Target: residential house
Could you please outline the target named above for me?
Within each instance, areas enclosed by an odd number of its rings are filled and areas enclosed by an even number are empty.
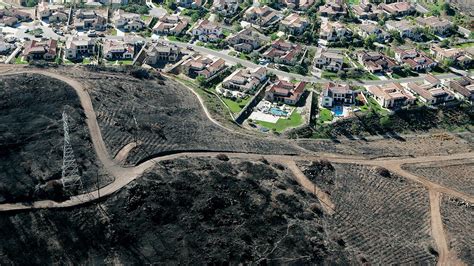
[[[11,17],[4,14],[3,14],[0,9],[0,26],[5,26],[12,27],[18,23],[18,19],[15,17]]]
[[[303,94],[305,89],[306,83],[301,81],[297,83],[293,84],[293,83],[282,80],[278,80],[277,82],[271,85],[266,89],[264,98],[269,101],[274,102],[281,102],[286,104],[293,105],[297,104]]]
[[[391,58],[380,52],[360,51],[357,55],[359,63],[364,66],[365,69],[371,73],[393,72],[395,70],[401,68],[397,64],[394,59]]]
[[[227,68],[224,60],[219,58],[214,60],[207,57],[201,56],[197,56],[199,57],[189,59],[182,63],[181,68],[182,72],[190,77],[194,78],[198,76],[203,76],[207,81],[223,71]]]
[[[390,40],[391,36],[379,26],[377,24],[367,23],[365,24],[360,24],[358,28],[358,32],[361,37],[366,38],[372,35],[375,36],[377,42],[382,43],[383,43]]]
[[[180,55],[180,49],[177,45],[169,43],[164,43],[158,42],[154,43],[147,47],[144,47],[143,50],[146,56],[144,62],[149,65],[155,65],[161,63],[176,62]]]
[[[291,13],[290,15],[283,19],[280,23],[280,30],[292,35],[298,35],[302,34],[304,30],[308,27],[309,23],[307,19],[295,13]]]
[[[403,86],[398,83],[389,83],[384,85],[372,86],[368,87],[368,91],[372,96],[383,108],[396,109],[402,108],[402,107],[414,104],[416,97],[409,92],[403,88]]]
[[[276,63],[289,65],[293,65],[297,63],[298,57],[303,51],[303,49],[300,45],[287,42],[283,40],[277,40],[272,43],[270,48],[264,53],[263,53],[262,57],[266,59]]]
[[[100,15],[95,11],[93,10],[86,10],[80,9],[75,12],[73,25],[76,30],[92,30],[103,31],[106,29],[107,23],[107,19]]]
[[[320,107],[330,108],[336,105],[352,104],[355,102],[356,94],[350,87],[348,84],[339,84],[331,82],[323,84],[323,89],[320,98]]]
[[[417,96],[418,96],[419,100],[426,104],[430,105],[444,103],[455,99],[454,94],[445,88],[441,81],[441,80],[430,74],[427,74],[423,82],[411,82],[407,84],[407,89],[412,93]]]
[[[45,1],[40,1],[42,2],[38,3],[37,10],[37,14],[38,18],[42,20],[45,19],[49,19],[49,18],[53,13],[61,11],[62,12],[64,12],[64,6],[60,5],[49,4],[49,3]]]
[[[424,54],[425,53],[413,48],[398,47],[393,50],[395,50],[395,58],[397,61],[407,65],[414,71],[429,71],[433,68],[438,64],[433,60]]]
[[[424,18],[420,17],[416,18],[416,20],[417,24],[421,26],[426,27],[434,34],[438,35],[443,36],[447,35],[453,27],[453,24],[448,20],[433,16],[432,16]]]
[[[216,13],[218,13],[224,16],[232,16],[236,14],[239,8],[239,0],[213,0],[213,2],[211,10]]]
[[[57,41],[53,39],[41,41],[32,40],[25,43],[24,48],[22,55],[27,61],[36,60],[54,60],[57,55]]]
[[[179,6],[187,8],[198,8],[202,6],[203,5],[203,1],[201,0],[176,0],[176,4]]]
[[[70,36],[66,41],[64,53],[65,54],[65,58],[71,60],[80,59],[84,57],[88,57],[96,54],[97,50],[97,41],[96,39],[84,36]]]
[[[109,39],[105,39],[103,45],[103,57],[108,60],[131,60],[134,58],[135,52],[135,45],[129,42],[123,41],[125,40]]]
[[[392,30],[397,31],[400,35],[401,38],[409,38],[413,40],[417,40],[421,38],[421,35],[417,32],[419,27],[408,20],[403,20],[399,21],[395,20],[390,20],[385,23],[385,27],[390,31]]]
[[[279,13],[275,10],[267,6],[258,7],[254,6],[252,6],[245,11],[244,16],[244,20],[250,23],[257,25],[261,27],[267,27],[275,24],[282,19],[282,17],[280,13]]]
[[[30,13],[16,8],[3,8],[5,9],[0,9],[0,15],[9,17],[13,17],[17,19],[18,21],[23,22],[31,21],[32,19],[32,17]]]
[[[199,41],[206,42],[217,42],[223,38],[223,35],[221,27],[214,23],[206,19],[201,19],[196,23],[195,27],[191,31],[193,36],[197,37]]]
[[[241,68],[234,71],[231,75],[224,79],[223,84],[222,82],[222,87],[231,90],[235,90],[243,92],[248,92],[254,90],[267,79],[267,71],[264,67],[259,67],[253,70]]]
[[[187,19],[185,19],[177,15],[165,15],[161,17],[160,17],[158,21],[153,28],[153,32],[157,34],[164,35],[180,35],[183,31],[188,25],[188,23]]]
[[[430,50],[430,54],[434,56],[437,61],[441,63],[446,60],[448,60],[459,66],[467,68],[472,64],[473,60],[472,56],[468,53],[467,53],[465,49],[459,48],[442,48],[436,44],[431,46]]]
[[[307,10],[308,9],[314,4],[315,0],[281,0],[280,3],[285,6],[291,9]]]
[[[383,11],[379,9],[378,10],[376,5],[369,2],[371,1],[368,0],[361,0],[359,4],[357,5],[353,5],[352,8],[353,13],[358,19],[365,20],[378,20],[379,16],[383,13]]]
[[[138,31],[142,30],[145,26],[145,23],[141,20],[140,15],[132,13],[127,13],[120,9],[119,9],[115,11],[114,11],[113,15],[112,20],[116,28],[120,28],[125,30],[126,31]]]
[[[348,15],[347,14],[347,9],[344,0],[327,0],[325,4],[319,7],[319,12],[321,16],[330,18],[331,19],[336,19],[339,17]]]
[[[4,37],[0,35],[0,55],[8,55],[13,51],[15,50],[16,46],[15,44],[9,43],[6,41],[5,41]]]
[[[340,41],[344,39],[348,39],[352,36],[352,32],[347,28],[346,29],[345,25],[339,22],[331,22],[327,22],[322,24],[320,32],[320,38],[327,41],[328,42],[335,42]]]
[[[448,83],[448,87],[455,92],[455,93],[458,98],[465,99],[470,101],[474,101],[474,79],[471,78],[467,76],[464,76],[457,80],[453,80]]]
[[[396,3],[387,4],[383,3],[379,5],[380,10],[381,9],[389,15],[396,17],[406,16],[415,13],[415,9],[413,5],[409,2],[394,2]]]
[[[342,69],[344,61],[344,55],[339,50],[329,51],[326,49],[318,49],[315,56],[314,63],[314,67],[334,72],[336,72]]]
[[[59,10],[54,12],[49,16],[48,21],[50,23],[56,24],[57,23],[67,23],[69,16],[65,11]]]
[[[243,29],[240,31],[232,35],[227,38],[227,43],[229,43],[236,51],[249,53],[257,49],[262,45],[263,41],[258,33],[254,31],[250,27],[248,28]]]

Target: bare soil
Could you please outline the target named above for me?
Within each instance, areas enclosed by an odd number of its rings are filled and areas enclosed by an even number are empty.
[[[86,207],[64,210],[44,210],[25,213],[9,213],[0,216],[0,264],[7,264],[98,263],[117,263],[130,264],[157,263],[174,264],[259,262],[269,264],[347,264],[354,260],[327,233],[322,207],[314,196],[304,191],[294,180],[289,171],[280,165],[271,165],[264,161],[251,162],[238,160],[200,159],[189,158],[162,162],[151,171],[102,203],[100,208],[94,205]]]

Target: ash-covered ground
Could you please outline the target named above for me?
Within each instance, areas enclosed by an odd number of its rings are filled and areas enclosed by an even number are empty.
[[[339,242],[352,256],[357,257],[360,262],[378,265],[407,264],[411,265],[415,264],[432,265],[436,264],[437,256],[436,246],[430,235],[430,219],[428,193],[426,189],[420,185],[395,175],[384,169],[350,164],[333,164],[324,161],[306,162],[299,163],[304,173],[309,178],[319,187],[327,193],[336,207],[335,214],[328,218],[328,230],[329,234],[340,238]]]
[[[59,184],[53,180],[60,180],[63,155],[63,131],[62,112],[65,111],[69,117],[70,139],[76,156],[80,174],[85,177],[84,180],[95,180],[98,169],[87,126],[85,125],[83,112],[78,98],[73,89],[63,82],[39,75],[21,75],[1,76],[0,82],[0,202],[16,202],[29,201],[40,198],[49,198],[58,199],[63,198]]]
[[[445,227],[449,248],[455,252],[459,259],[460,259],[468,265],[472,265],[474,262],[474,227],[472,226],[474,223],[474,206],[460,199],[452,197],[443,196],[441,204],[441,212],[443,223]]]
[[[347,264],[354,261],[337,241],[327,231],[326,218],[318,201],[314,196],[304,191],[294,180],[290,172],[280,165],[271,164],[263,160],[254,162],[235,160],[225,161],[225,157],[220,159],[215,158],[199,159],[186,158],[162,162],[143,176],[101,203],[101,208],[95,205],[67,210],[42,210],[25,213],[5,214],[0,215],[0,264],[16,264],[89,263],[93,264],[112,263],[134,264],[153,263],[176,264],[195,264],[253,262],[272,264]],[[24,250],[17,247],[29,247]]]

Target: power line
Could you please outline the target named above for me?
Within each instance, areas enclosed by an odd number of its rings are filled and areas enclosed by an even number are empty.
[[[62,114],[64,134],[63,159],[62,172],[62,176],[61,180],[64,188],[66,190],[77,188],[78,190],[82,190],[83,186],[81,178],[79,174],[78,168],[70,140],[68,122],[68,117],[65,111]]]

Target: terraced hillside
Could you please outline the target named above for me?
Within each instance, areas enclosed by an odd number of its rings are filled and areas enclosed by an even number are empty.
[[[380,169],[374,169],[364,166],[356,165],[334,164],[330,165],[318,163],[304,163],[302,167],[306,175],[314,181],[317,185],[330,194],[331,201],[335,204],[336,212],[329,218],[328,226],[330,233],[339,237],[339,243],[352,255],[358,257],[360,262],[378,265],[403,264],[435,264],[437,258],[434,243],[430,235],[430,220],[428,194],[424,188],[399,177],[387,174],[387,172]]]
[[[440,163],[434,164],[430,163],[419,165],[408,165],[404,167],[407,170],[415,174],[415,175],[422,176],[431,180],[436,183],[446,186],[465,193],[468,195],[474,195],[474,163],[471,159],[470,161],[460,161],[455,163],[451,162],[447,165],[439,164]]]
[[[40,198],[62,198],[61,189],[57,180],[61,178],[61,173],[63,145],[63,132],[62,111],[66,111],[69,117],[70,137],[73,148],[78,160],[79,170],[85,181],[95,183],[97,168],[88,130],[84,122],[84,116],[78,98],[73,89],[60,81],[39,75],[22,75],[0,76],[0,202],[8,202],[29,201]]]
[[[456,153],[463,153],[472,151],[474,148],[474,133],[466,133],[462,135],[454,135],[443,133],[438,134],[409,136],[405,138],[371,138],[359,140],[340,139],[333,142],[320,140],[313,140],[302,139],[297,142],[299,146],[312,151],[319,151],[323,150],[345,154],[364,155],[370,157],[383,157],[414,156],[437,155]]]
[[[206,116],[195,95],[190,91],[172,80],[148,79],[138,79],[124,75],[108,75],[94,76],[101,74],[87,73],[91,75],[80,78],[89,89],[104,139],[111,154],[115,154],[123,146],[133,141],[139,141],[142,145],[132,151],[128,160],[133,164],[147,157],[154,155],[171,151],[196,150],[235,151],[267,153],[296,153],[297,149],[285,141],[257,139],[248,136],[235,134],[212,123]]]
[[[223,157],[219,159],[182,159],[162,162],[149,172],[103,202],[100,209],[94,205],[71,209],[34,211],[27,213],[8,213],[0,216],[0,264],[50,264],[58,262],[64,263],[95,264],[113,263],[118,264],[196,264],[252,262],[266,264],[347,264],[353,261],[326,232],[322,207],[314,197],[301,189],[289,172],[280,165],[272,165],[265,161],[252,162],[237,160],[228,161]],[[29,249],[18,249],[25,246]]]
[[[441,213],[447,236],[450,249],[457,253],[458,258],[459,258],[468,265],[472,264],[474,261],[474,227],[472,226],[474,223],[474,206],[466,204],[461,199],[444,197],[441,203]]]

